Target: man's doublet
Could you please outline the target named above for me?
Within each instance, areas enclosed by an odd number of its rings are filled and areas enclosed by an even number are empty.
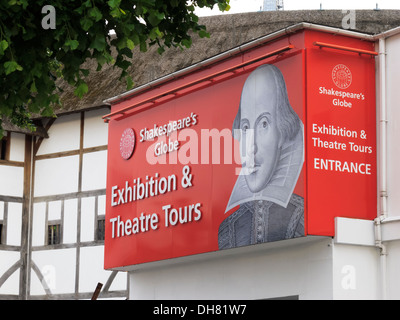
[[[271,201],[259,200],[243,203],[240,208],[228,217],[220,224],[218,236],[219,249],[224,249],[238,247],[253,244],[275,241],[304,236],[304,199],[293,193],[286,208],[279,205]]]

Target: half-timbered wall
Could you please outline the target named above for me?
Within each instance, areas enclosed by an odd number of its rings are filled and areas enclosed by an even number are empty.
[[[20,266],[22,264],[21,245],[22,236],[21,231],[22,227],[23,209],[24,177],[25,141],[25,135],[14,133],[6,133],[2,145],[2,156],[0,162],[0,226],[1,230],[0,239],[0,295],[5,297],[18,296],[20,292],[19,287],[21,273]]]
[[[90,299],[98,282],[102,283],[103,287],[99,298],[127,298],[127,273],[103,270],[103,255],[104,241],[102,234],[104,224],[107,150],[107,126],[100,118],[109,111],[108,107],[61,116],[45,124],[49,138],[32,137],[14,133],[6,133],[7,148],[4,160],[0,160],[0,237],[0,298],[12,299]]]

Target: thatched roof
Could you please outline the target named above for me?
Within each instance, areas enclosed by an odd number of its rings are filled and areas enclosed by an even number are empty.
[[[132,61],[132,65],[128,70],[134,81],[135,87],[139,86],[209,58],[258,38],[299,23],[305,22],[338,28],[342,28],[342,20],[346,14],[339,10],[302,10],[300,11],[270,11],[213,16],[200,18],[200,23],[206,26],[211,38],[205,38],[193,37],[193,43],[191,48],[182,51],[177,48],[168,49],[160,56],[157,52],[156,46],[151,47],[145,54],[135,49]],[[101,107],[106,99],[113,97],[126,92],[126,85],[118,80],[121,70],[110,65],[105,65],[100,72],[91,72],[86,80],[90,90],[81,100],[75,96],[72,88],[64,84],[64,91],[61,95],[63,107],[55,111],[58,115]],[[400,10],[356,10],[356,31],[371,34],[377,34],[400,26]],[[94,71],[98,65],[93,61],[88,61],[88,67]]]
[[[342,27],[342,20],[345,15],[341,10],[303,10],[301,11],[288,11],[260,12],[213,16],[200,18],[200,23],[206,25],[207,29],[211,35],[211,39],[194,37],[192,47],[183,51],[176,48],[169,49],[160,56],[155,46],[150,48],[146,54],[138,51],[134,53],[132,66],[128,70],[132,76],[136,87],[216,55],[262,36],[301,22],[308,22],[316,24],[340,28]],[[118,80],[120,74],[120,70],[111,66],[104,66],[100,72],[90,74],[87,80],[89,91],[81,100],[74,96],[72,88],[66,88],[61,97],[64,104],[63,109],[57,110],[58,114],[101,106],[104,100],[120,94],[126,91],[126,85]],[[400,10],[358,10],[356,14],[356,31],[372,34],[377,34],[396,27],[400,25]],[[93,70],[97,65],[93,62]]]

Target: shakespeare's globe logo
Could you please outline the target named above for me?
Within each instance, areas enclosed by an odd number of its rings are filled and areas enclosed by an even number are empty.
[[[120,154],[123,159],[127,160],[132,156],[135,146],[136,139],[135,136],[134,130],[130,128],[126,128],[122,134],[120,142]]]
[[[341,89],[346,89],[351,85],[352,81],[352,74],[349,68],[346,66],[342,64],[338,64],[333,68],[332,73],[332,79],[336,86]]]

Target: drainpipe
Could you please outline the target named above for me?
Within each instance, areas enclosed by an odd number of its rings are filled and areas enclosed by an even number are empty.
[[[379,48],[380,70],[379,74],[380,96],[380,163],[381,161],[380,167],[381,171],[380,180],[380,189],[381,211],[379,215],[382,220],[387,218],[387,196],[388,198],[387,189],[387,124],[388,122],[387,117],[386,94],[386,38],[379,38]]]
[[[375,221],[375,241],[376,247],[380,249],[380,268],[381,292],[383,301],[387,299],[387,277],[386,273],[387,253],[386,247],[383,243],[381,229],[382,222],[387,218],[387,196],[388,198],[387,189],[387,124],[386,91],[386,41],[384,37],[379,38],[379,78],[380,100],[379,108],[380,112],[379,116],[380,120],[380,171],[381,169],[380,178],[380,210]]]

